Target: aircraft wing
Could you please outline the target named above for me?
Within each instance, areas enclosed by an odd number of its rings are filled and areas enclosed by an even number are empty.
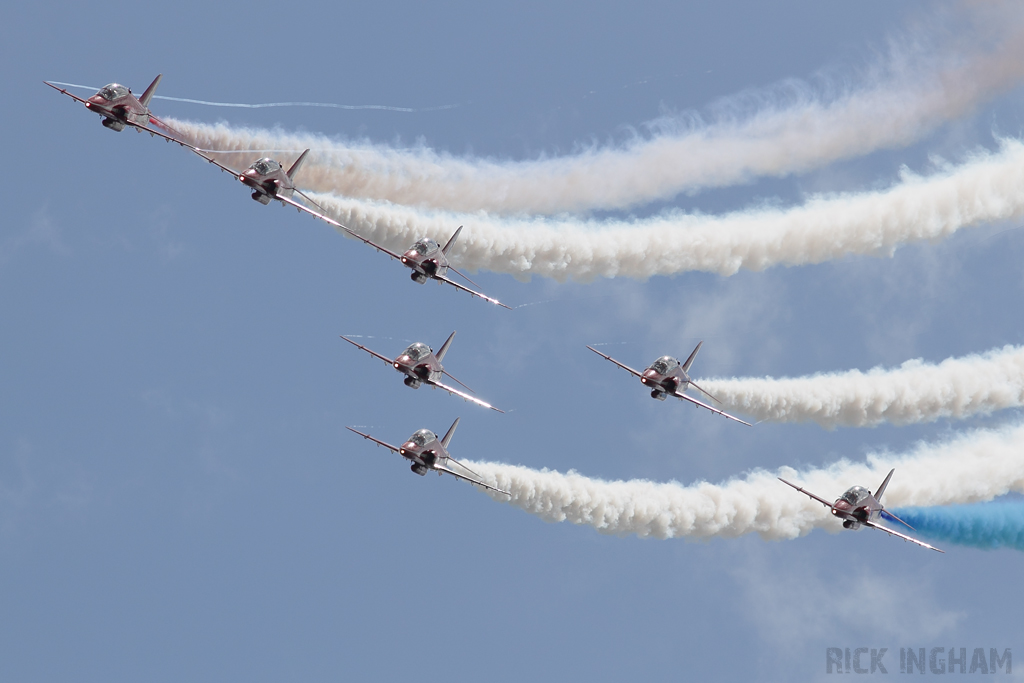
[[[432,467],[437,471],[447,473],[457,478],[496,492],[511,496],[509,492],[489,485],[473,477],[459,473],[449,468],[442,464],[436,464]]]
[[[451,285],[462,291],[469,293],[473,296],[481,298],[492,303],[510,310],[510,307],[493,298],[476,291],[468,288],[444,276],[438,275],[434,275],[433,278],[437,280]]]
[[[53,84],[49,82],[44,81],[45,84],[83,104],[87,104],[87,100],[79,97],[69,92],[65,89]]]
[[[385,362],[386,364],[391,365],[393,361],[390,359],[380,354],[375,352],[368,348],[359,344],[348,338],[343,335],[340,337],[345,340],[359,348],[369,353],[379,359]]]
[[[372,247],[394,259],[401,261],[401,256],[374,242],[360,235],[347,227],[335,224],[345,230],[348,234]]]
[[[468,391],[473,392],[473,390],[464,383],[459,380],[446,370],[442,370],[443,374],[447,376]]]
[[[193,146],[179,141],[179,143],[188,148],[196,154],[208,162],[216,166],[222,170],[236,177],[240,174],[237,170],[227,167]]]
[[[752,426],[751,424],[716,408],[708,404],[702,402],[681,392],[676,391],[672,395],[676,397],[691,402],[696,405],[707,409],[714,413],[748,426]]]
[[[196,150],[191,145],[173,136],[155,129],[148,126],[141,125],[128,122],[127,124],[134,127],[139,130],[147,132],[151,135],[158,136],[170,142],[173,142],[193,151]],[[173,130],[168,127],[168,130]]]
[[[587,348],[623,369],[638,377],[642,377],[642,373],[634,369],[629,367],[605,354],[598,351],[587,344]]]
[[[330,224],[336,228],[343,230],[348,234],[357,239],[397,260],[401,261],[401,256],[374,242],[360,235],[354,231],[325,215],[317,212],[304,205],[289,198],[273,195],[272,198],[294,207]],[[210,162],[231,173],[236,175],[236,172],[220,164],[214,160],[199,152],[193,148],[195,152]]]
[[[471,395],[452,387],[439,382],[427,382],[430,384],[446,391],[451,394],[459,396],[480,406],[494,410],[500,413],[504,413],[505,412]]]
[[[272,198],[285,204],[307,213],[336,227],[345,230],[350,233],[354,234],[344,226],[330,218],[290,198],[276,195],[271,195]]]
[[[779,480],[800,492],[821,503],[832,510],[835,509],[833,502],[828,501],[792,483],[785,480],[780,477]]]
[[[382,446],[395,452],[400,454],[400,449],[387,443],[377,439],[369,435],[354,429],[350,427],[346,427],[346,428],[368,440],[374,441],[377,445]]]
[[[941,553],[945,553],[942,550],[909,536],[903,534],[882,525],[876,524],[870,521],[864,521],[863,525],[883,531],[888,534],[916,544],[925,548],[931,549]]]
[[[166,130],[179,136],[179,138],[172,140],[181,144],[182,144],[181,140],[184,136],[178,131],[168,124],[157,117],[150,113],[150,122]],[[191,147],[187,143],[182,146]]]
[[[699,386],[691,379],[688,384],[693,387],[705,395],[713,400],[718,403],[722,403],[722,401]]]

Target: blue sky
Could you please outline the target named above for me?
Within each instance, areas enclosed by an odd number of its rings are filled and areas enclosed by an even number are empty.
[[[888,259],[854,256],[818,265],[750,272],[560,283],[480,272],[475,281],[517,310],[505,311],[438,286],[415,287],[395,264],[310,218],[252,202],[235,182],[179,148],[129,132],[114,134],[42,80],[102,85],[114,79],[139,91],[162,71],[160,94],[228,102],[313,101],[453,109],[413,113],[311,109],[235,110],[159,101],[153,110],[173,117],[303,131],[510,159],[552,156],[626,136],[650,120],[794,78],[856,82],[892,39],[927,18],[931,3],[860,2],[840,5],[793,1],[698,3],[383,4],[355,9],[328,3],[151,6],[124,2],[77,7],[46,3],[10,6],[0,31],[0,76],[10,98],[6,119],[9,171],[0,244],[0,674],[3,680],[582,680],[785,680],[821,678],[826,647],[890,647],[889,671],[898,670],[898,647],[1021,647],[1023,631],[1012,599],[1023,561],[1017,552],[956,548],[942,556],[868,532],[828,534],[772,543],[755,536],[699,542],[608,537],[586,527],[544,522],[449,479],[414,477],[401,461],[344,430],[354,424],[394,443],[423,426],[440,432],[461,415],[452,455],[607,478],[718,482],[758,467],[815,466],[1020,420],[1020,410],[957,422],[826,431],[813,424],[739,426],[679,404],[657,402],[583,345],[608,342],[611,354],[641,368],[660,354],[684,355],[703,338],[695,376],[787,376],[947,358],[1023,342],[1024,234],[1014,223],[986,225],[938,243],[907,246]],[[699,193],[636,209],[637,216],[671,206],[716,213],[764,202],[794,204],[809,191],[870,189],[895,181],[902,165],[925,171],[933,154],[952,159],[1021,129],[1022,90],[1012,89],[905,149],[878,152],[799,175]],[[386,367],[337,338],[342,334],[368,335],[373,349],[392,355],[417,339],[437,347],[453,329],[459,330],[445,366],[506,415],[427,390],[410,391]]]

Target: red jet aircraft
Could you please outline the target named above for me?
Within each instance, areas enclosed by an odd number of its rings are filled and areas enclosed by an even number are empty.
[[[945,553],[940,549],[878,523],[879,518],[889,517],[913,530],[911,526],[886,509],[881,502],[882,496],[895,470],[893,468],[874,494],[862,486],[853,486],[833,503],[802,488],[780,477],[779,480],[829,508],[832,515],[843,521],[843,528],[856,530],[863,526],[880,530],[888,534],[938,552]]]
[[[88,110],[103,117],[102,125],[114,131],[122,131],[127,125],[171,141],[181,143],[178,139],[149,127],[152,123],[174,133],[173,129],[153,115],[148,106],[162,77],[160,73],[140,97],[136,98],[128,87],[115,83],[107,84],[95,94],[87,99],[83,99],[52,83],[43,81],[49,86],[85,105]]]
[[[458,289],[502,307],[511,310],[510,307],[493,298],[465,286],[447,277],[449,269],[476,286],[475,282],[452,266],[447,255],[460,235],[463,225],[459,227],[443,247],[434,239],[427,237],[420,238],[402,254],[396,253],[378,244],[327,218],[327,221],[341,228],[351,235],[396,260],[412,270],[411,279],[418,284],[422,284],[431,279],[451,285]]]
[[[457,418],[443,438],[439,438],[436,434],[427,429],[418,430],[399,448],[350,427],[345,428],[398,454],[412,462],[410,470],[423,477],[430,470],[448,474],[489,490],[511,496],[509,492],[484,483],[475,472],[450,456],[447,449],[460,419]],[[450,468],[448,463],[453,463],[470,474],[463,474]]]
[[[269,157],[264,157],[256,161],[243,171],[236,170],[222,164],[199,149],[183,142],[177,141],[210,163],[230,174],[251,190],[251,198],[266,206],[273,200],[279,201],[284,205],[291,206],[342,229],[347,229],[323,214],[313,210],[292,198],[296,193],[323,211],[319,205],[294,185],[294,178],[310,150],[306,149],[286,171],[281,163]]]
[[[418,342],[412,344],[393,360],[362,345],[343,335],[341,338],[390,365],[405,375],[404,384],[415,389],[424,384],[439,388],[484,407],[503,413],[503,411],[480,399],[443,383],[442,378],[445,374],[468,391],[473,391],[443,368],[442,362],[455,336],[454,330],[436,353],[426,344]]]
[[[639,378],[641,383],[651,390],[651,398],[664,401],[667,395],[691,402],[697,406],[705,408],[714,413],[748,426],[752,425],[742,420],[684,393],[687,388],[691,386],[715,401],[720,401],[697,385],[688,374],[691,366],[703,342],[701,341],[683,364],[671,356],[664,356],[659,358],[642,372],[636,370],[595,349],[588,345],[588,349]]]

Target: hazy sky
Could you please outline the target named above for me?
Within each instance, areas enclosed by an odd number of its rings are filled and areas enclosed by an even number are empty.
[[[777,3],[381,3],[354,9],[333,3],[11,4],[0,27],[0,75],[7,97],[4,138],[10,162],[0,252],[0,679],[13,681],[642,680],[803,680],[823,678],[826,647],[888,647],[888,673],[899,673],[899,647],[1014,647],[1024,656],[1024,634],[1015,600],[1024,555],[953,547],[943,556],[870,531],[810,534],[794,540],[766,541],[755,535],[698,542],[603,535],[586,526],[548,523],[449,478],[414,476],[403,461],[344,430],[350,424],[395,444],[422,426],[441,433],[461,415],[451,454],[603,478],[722,482],[756,468],[811,467],[948,440],[967,430],[1020,422],[1020,409],[967,420],[827,431],[813,423],[738,425],[680,403],[653,401],[634,380],[585,349],[589,343],[641,369],[662,353],[684,357],[702,339],[695,377],[790,376],[949,358],[1024,342],[1024,233],[1015,222],[983,225],[940,242],[906,246],[890,257],[850,256],[818,265],[580,283],[479,272],[472,278],[515,310],[507,311],[434,284],[415,286],[397,264],[306,216],[252,202],[239,184],[180,148],[127,131],[115,135],[79,105],[43,85],[43,79],[98,86],[116,80],[139,92],[161,72],[160,95],[226,102],[310,101],[442,110],[408,112],[314,108],[236,109],[155,100],[157,114],[400,147],[419,144],[459,157],[525,161],[620,142],[662,117],[746,115],[787,97],[786,82],[816,98],[870,82],[889,53],[929,35],[956,42],[958,26],[926,3],[792,1]],[[595,217],[650,216],[671,207],[714,214],[757,206],[792,207],[814,192],[877,190],[898,181],[903,167],[924,174],[1021,131],[1024,91],[1011,87],[922,135],[917,143],[838,161],[800,174],[692,193]],[[387,367],[338,338],[353,334],[388,356],[415,340],[437,346],[458,329],[445,367],[506,414],[495,413],[425,387],[413,392]]]

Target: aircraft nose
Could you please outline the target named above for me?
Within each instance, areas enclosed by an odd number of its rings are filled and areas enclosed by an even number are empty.
[[[835,516],[838,512],[839,513],[851,514],[851,506],[845,499],[839,499],[834,503],[832,512]]]

